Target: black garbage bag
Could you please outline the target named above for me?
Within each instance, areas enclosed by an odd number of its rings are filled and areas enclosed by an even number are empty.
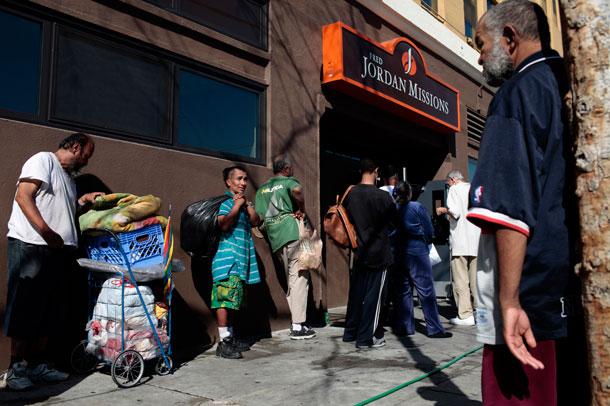
[[[218,248],[220,234],[220,230],[217,224],[217,218],[220,205],[230,197],[228,194],[212,197],[193,203],[185,208],[181,216],[180,233],[180,241],[182,249],[191,257],[210,258],[214,256]]]

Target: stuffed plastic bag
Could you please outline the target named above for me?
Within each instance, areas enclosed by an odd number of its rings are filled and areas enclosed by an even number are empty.
[[[431,266],[433,266],[442,262],[442,259],[441,259],[435,246],[432,242],[431,244],[428,245],[429,250],[429,254]]]
[[[225,193],[224,195],[208,198],[194,203],[188,206],[183,212],[181,216],[180,233],[180,241],[182,249],[191,257],[199,257],[206,258],[214,256],[218,248],[220,233],[217,223],[217,217],[220,206],[224,201],[231,197]]]
[[[299,231],[298,263],[300,270],[317,270],[321,264],[322,260],[322,252],[323,244],[316,231],[308,221],[306,225],[303,220],[297,220]]]

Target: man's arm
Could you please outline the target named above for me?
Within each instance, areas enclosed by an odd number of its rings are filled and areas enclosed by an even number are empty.
[[[298,209],[294,214],[295,218],[303,220],[304,219],[306,215],[304,199],[304,192],[302,187],[298,186],[297,186],[292,189],[292,194],[295,201],[297,203]]]
[[[218,215],[217,222],[219,227],[221,231],[226,232],[234,225],[238,218],[242,205],[247,203],[245,199],[241,193],[232,196],[234,204],[229,213],[225,215]]]
[[[43,218],[39,210],[36,205],[34,197],[43,182],[37,179],[21,179],[18,186],[15,199],[27,219],[39,232],[50,248],[63,248],[64,242],[61,236],[51,229]]]
[[[502,227],[495,232],[499,274],[499,301],[502,314],[503,334],[508,347],[512,354],[524,364],[536,369],[543,369],[545,365],[530,354],[524,342],[532,348],[536,347],[536,343],[527,314],[520,306],[519,295],[519,287],[525,255],[527,242],[527,236],[519,231]]]

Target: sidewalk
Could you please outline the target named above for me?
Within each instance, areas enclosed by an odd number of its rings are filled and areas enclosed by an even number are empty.
[[[479,346],[475,339],[476,327],[458,327],[450,325],[447,319],[441,316],[444,326],[455,335],[448,339],[431,339],[419,332],[413,336],[398,338],[389,329],[386,333],[387,346],[379,349],[357,350],[353,343],[342,343],[344,307],[330,311],[330,326],[315,328],[317,335],[313,340],[290,341],[287,330],[272,333],[272,337],[257,341],[241,360],[227,360],[215,356],[215,347],[206,350],[200,349],[189,357],[186,353],[174,354],[174,373],[166,376],[155,375],[154,368],[147,369],[140,385],[130,389],[119,389],[113,382],[107,366],[88,376],[73,375],[67,382],[51,385],[42,385],[31,391],[19,393],[0,388],[0,405],[83,405],[116,406],[140,404],[145,405],[336,405],[355,405],[423,375],[450,362],[461,355]],[[376,406],[399,405],[419,406],[428,405],[481,406],[480,371],[482,351],[479,350],[437,373],[368,404]],[[421,309],[416,307],[416,322],[424,327]],[[448,306],[444,301],[439,301],[439,313],[444,314]]]

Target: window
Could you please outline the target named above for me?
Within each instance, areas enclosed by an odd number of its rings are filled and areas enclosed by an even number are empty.
[[[469,183],[472,183],[472,180],[476,171],[477,167],[478,160],[472,157],[469,157],[468,160],[469,179]]]
[[[87,27],[58,15],[40,12],[40,21],[0,11],[0,56],[0,117],[30,121],[38,124],[141,142],[162,147],[224,157],[237,161],[256,163],[265,163],[265,86],[261,84],[120,35]]]
[[[259,138],[259,93],[184,70],[180,70],[179,85],[178,141],[179,144],[254,158],[259,158],[261,154]]]
[[[38,114],[39,105],[42,33],[42,24],[38,22],[0,11],[0,55],[2,55],[0,66],[0,109],[4,109],[34,115]]]
[[[168,64],[140,53],[69,30],[60,29],[58,39],[54,96],[52,104],[52,119],[85,124],[93,127],[162,140],[169,140],[169,93],[171,76]]]
[[[476,27],[477,21],[476,9],[476,5],[475,0],[464,0],[464,8],[465,30],[465,36],[469,38],[474,40],[475,33],[473,28]]]
[[[421,4],[422,6],[430,11],[437,11],[438,9],[437,0],[421,0]]]
[[[267,0],[183,0],[179,1],[165,0],[146,0],[149,2],[160,6],[179,15],[183,16],[224,34],[249,44],[265,50],[267,49],[267,15],[268,9]]]

